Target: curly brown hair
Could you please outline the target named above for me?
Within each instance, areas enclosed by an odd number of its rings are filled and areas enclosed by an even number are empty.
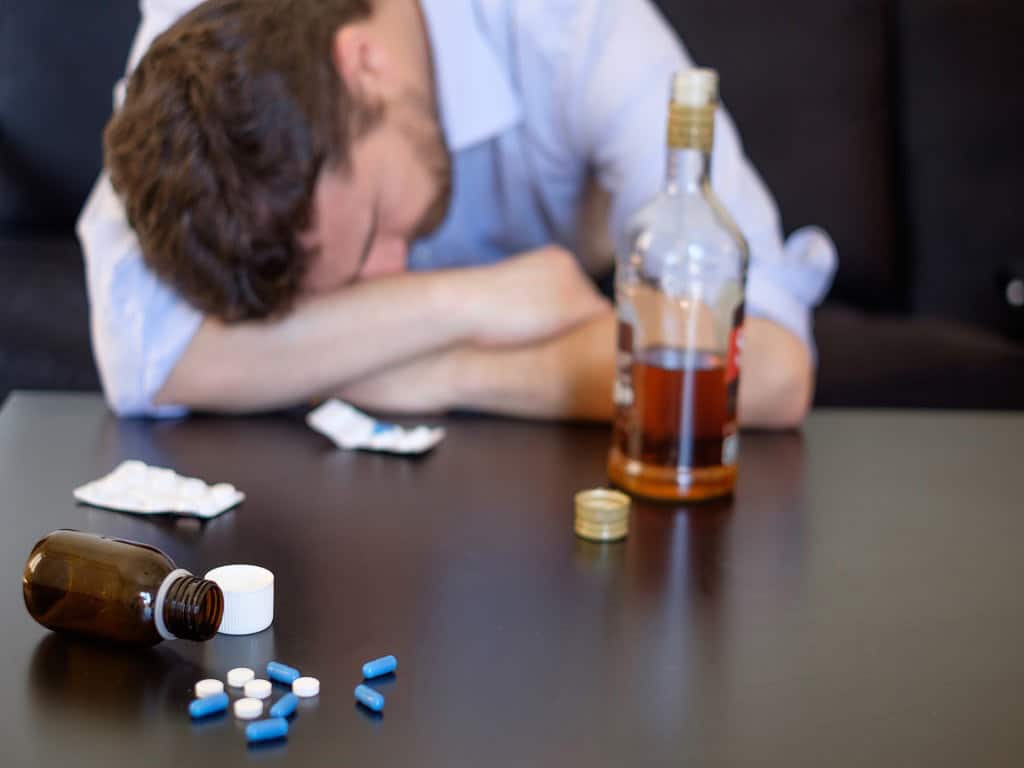
[[[325,166],[348,168],[350,143],[374,123],[374,109],[351,98],[333,65],[332,49],[335,32],[345,24],[370,15],[372,0],[207,0],[156,39],[129,79],[125,102],[107,126],[104,137],[106,167],[139,240],[146,264],[200,311],[228,322],[277,316],[292,306],[309,263],[297,235],[310,221],[312,197],[319,174]]]

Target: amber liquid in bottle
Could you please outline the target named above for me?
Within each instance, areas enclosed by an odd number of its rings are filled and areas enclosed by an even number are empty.
[[[727,463],[736,431],[736,382],[727,382],[727,363],[714,353],[667,347],[656,347],[639,353],[632,366],[634,401],[632,407],[619,409],[615,424],[609,471],[613,482],[628,491],[645,497],[666,500],[700,500],[729,494],[735,482],[736,470],[733,464]]]
[[[36,544],[27,561],[23,578],[23,594],[27,610],[37,622],[51,630],[91,637],[131,646],[152,646],[164,639],[175,638],[204,641],[215,635],[221,623],[224,601],[220,588],[214,583],[177,570],[171,560],[160,550],[146,545],[63,529],[50,534]]]

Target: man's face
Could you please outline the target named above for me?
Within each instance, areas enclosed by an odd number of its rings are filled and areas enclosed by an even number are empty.
[[[383,115],[350,149],[350,169],[324,168],[315,188],[310,226],[300,234],[300,243],[311,255],[309,270],[302,286],[307,295],[334,291],[358,279],[378,277],[402,271],[406,265],[409,243],[436,230],[445,218],[452,190],[451,159],[443,139],[435,106],[428,45],[419,13],[410,14],[405,3],[380,3],[372,19],[339,32],[335,63],[349,90],[380,106]]]

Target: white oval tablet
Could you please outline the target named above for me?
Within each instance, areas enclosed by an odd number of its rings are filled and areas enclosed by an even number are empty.
[[[220,680],[214,679],[205,679],[195,683],[195,694],[197,698],[201,699],[210,697],[218,694],[224,692],[224,685]]]
[[[244,688],[245,696],[248,698],[260,699],[261,700],[270,697],[272,690],[272,686],[270,682],[264,679],[254,679],[245,684]]]
[[[295,695],[301,698],[309,698],[319,695],[320,689],[320,682],[317,678],[309,677],[300,677],[293,682],[292,686],[292,690]]]
[[[227,674],[227,681],[229,686],[236,688],[243,688],[249,682],[255,678],[255,674],[253,670],[248,668],[233,668]]]
[[[234,713],[237,718],[243,720],[254,720],[260,718],[263,712],[263,702],[255,698],[244,698],[237,700],[234,704]]]

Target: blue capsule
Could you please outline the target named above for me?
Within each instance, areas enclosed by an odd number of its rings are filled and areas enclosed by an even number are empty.
[[[362,667],[362,671],[364,679],[371,679],[385,675],[394,672],[397,667],[397,659],[392,655],[388,655],[365,663]]]
[[[372,711],[379,712],[383,709],[385,702],[384,696],[375,690],[365,685],[361,685],[357,686],[354,693],[357,701]]]
[[[229,703],[228,693],[222,692],[209,697],[193,700],[189,705],[189,713],[191,718],[196,719],[202,718],[225,711],[228,707]]]
[[[272,718],[251,723],[246,726],[246,738],[249,743],[255,743],[275,740],[286,737],[289,729],[288,722],[282,718]]]
[[[296,669],[276,661],[272,661],[267,664],[266,670],[268,678],[274,681],[290,686],[297,679],[301,676],[300,672]]]
[[[280,698],[271,708],[269,712],[270,716],[276,718],[286,718],[292,715],[296,711],[298,704],[298,697],[292,693],[288,693]]]

